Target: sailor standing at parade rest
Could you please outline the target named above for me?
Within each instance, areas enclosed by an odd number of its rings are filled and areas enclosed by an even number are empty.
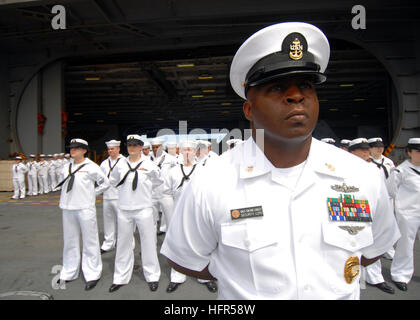
[[[383,291],[390,294],[394,294],[394,290],[384,279],[382,272],[381,262],[379,258],[377,261],[371,264],[365,268],[366,274],[366,283],[372,286],[374,286]],[[359,138],[352,140],[349,144],[349,152],[359,157],[365,161],[370,163],[370,146],[366,138]],[[382,197],[382,201],[386,201],[389,202],[389,206],[393,208],[392,203],[387,190],[384,190]],[[383,182],[386,186],[385,177],[382,171],[379,172],[382,177]],[[372,166],[372,170],[376,170],[374,169],[377,168]]]
[[[390,180],[388,179],[392,168],[396,167],[395,166],[393,161],[383,155],[384,150],[384,146],[382,138],[378,137],[374,138],[367,139],[370,147],[370,162],[375,165],[383,172],[387,189],[389,189]],[[395,252],[394,248],[392,247],[384,254],[384,258],[392,260],[394,256]],[[391,202],[394,207],[393,199],[390,195],[390,197]]]
[[[159,234],[166,232],[167,226],[166,227],[167,216],[169,211],[173,211],[173,200],[172,196],[168,196],[162,193],[163,184],[154,189],[152,198],[154,205],[154,214],[156,223],[160,219]],[[152,139],[151,140],[151,144],[154,155],[155,155],[154,162],[158,167],[160,171],[162,179],[165,180],[169,170],[173,167],[177,165],[177,159],[173,156],[164,151],[163,144],[163,139],[157,137]],[[162,216],[159,217],[159,212],[162,212]]]
[[[49,193],[48,172],[48,164],[46,160],[46,155],[44,154],[40,154],[40,159],[38,165],[38,174],[39,190],[39,194],[45,194]]]
[[[63,169],[64,180],[59,183],[58,187],[62,186],[59,206],[63,211],[63,236],[64,240],[63,257],[63,267],[60,274],[60,281],[71,281],[77,279],[79,275],[80,262],[81,262],[83,275],[86,282],[85,290],[90,290],[95,287],[101,276],[102,270],[102,262],[101,257],[96,212],[96,196],[108,189],[110,185],[108,179],[97,164],[87,158],[89,149],[88,142],[82,139],[77,138],[71,140],[69,147],[72,159]],[[82,240],[82,258],[80,252],[80,240]],[[95,189],[95,182],[98,186]]]
[[[394,257],[391,266],[391,277],[397,288],[403,291],[407,291],[408,287],[407,285],[411,280],[414,273],[414,253],[413,253],[416,236],[420,228],[420,138],[409,138],[406,152],[409,158],[395,168],[391,169],[390,182],[390,194],[395,200],[395,209],[397,220],[401,233],[401,237],[397,244]]]
[[[103,212],[104,234],[104,240],[101,247],[101,252],[102,254],[115,248],[117,234],[118,201],[118,190],[112,186],[103,192]],[[101,163],[100,167],[103,172],[108,178],[116,166],[124,157],[120,153],[120,141],[111,140],[106,142],[107,150],[109,157]]]
[[[22,159],[23,160],[21,156],[16,156],[15,158],[16,162],[12,167],[12,180],[14,189],[14,193],[12,197],[12,199],[16,200],[20,198],[21,199],[25,198],[26,187],[25,184],[25,174],[28,170],[28,169],[25,164],[22,163]]]
[[[124,285],[128,284],[131,278],[134,264],[133,241],[133,232],[136,224],[139,231],[141,248],[141,258],[144,276],[148,284],[151,291],[157,291],[161,271],[158,259],[157,250],[157,241],[156,228],[153,213],[152,193],[153,189],[163,183],[158,167],[149,159],[141,155],[143,143],[142,138],[136,134],[127,135],[127,150],[130,155],[126,158],[122,159],[112,171],[110,177],[110,184],[118,189],[118,207],[119,207],[117,224],[118,228],[117,235],[117,244],[113,282],[109,290],[111,292],[115,291]]]
[[[311,137],[319,115],[319,103],[314,86],[326,80],[324,72],[328,62],[330,50],[327,38],[317,27],[305,23],[291,22],[273,25],[260,30],[245,41],[234,56],[231,67],[230,80],[235,92],[245,100],[242,111],[251,124],[252,136],[202,169],[200,179],[192,179],[178,200],[161,251],[173,268],[190,276],[205,279],[218,279],[218,299],[356,299],[360,297],[359,268],[375,261],[400,237],[389,203],[381,199],[385,186],[378,171],[371,170],[371,165],[335,147]],[[264,129],[264,139],[257,139],[257,129]]]
[[[34,154],[30,154],[30,160],[27,164],[28,174],[28,191],[27,195],[30,196],[36,196],[38,193],[38,181],[37,177],[38,167],[38,163],[35,161],[36,157]]]

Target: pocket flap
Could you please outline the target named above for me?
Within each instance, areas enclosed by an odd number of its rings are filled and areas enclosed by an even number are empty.
[[[324,241],[329,244],[338,247],[345,249],[352,252],[358,251],[363,248],[369,246],[374,243],[371,226],[371,223],[353,223],[349,222],[345,223],[331,222],[327,222],[322,225],[323,235]]]

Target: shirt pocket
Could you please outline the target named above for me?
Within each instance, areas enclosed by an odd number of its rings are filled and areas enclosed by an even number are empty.
[[[361,266],[354,266],[350,269],[347,262],[351,261],[357,258],[360,262],[362,249],[373,244],[373,237],[371,223],[331,222],[325,222],[322,226],[324,254],[324,258],[326,262],[326,266],[330,269],[327,273],[331,275],[326,279],[328,282],[333,292],[344,297],[355,293],[355,290],[359,290],[359,282],[361,270]],[[358,274],[354,277],[356,270],[358,270]],[[351,280],[349,284],[349,276]]]
[[[253,219],[253,221],[226,223],[221,225],[221,234],[222,252],[224,261],[224,271],[228,274],[235,274],[235,279],[245,284],[247,284],[242,286],[263,294],[277,294],[283,290],[289,283],[287,275],[290,266],[285,262],[284,255],[285,249],[281,247],[278,235],[273,225],[261,220]]]

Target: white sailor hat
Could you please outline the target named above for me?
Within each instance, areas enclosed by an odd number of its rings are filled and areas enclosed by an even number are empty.
[[[420,150],[420,138],[410,138],[408,141],[408,143],[407,148],[412,149]]]
[[[108,146],[106,147],[119,147],[121,143],[121,141],[113,140],[111,140],[104,143]]]
[[[53,155],[52,154],[48,154],[47,157],[49,158],[53,158]]]
[[[164,140],[160,138],[157,137],[152,139],[151,140],[150,142],[152,146],[155,145],[162,145],[164,142]]]
[[[40,158],[46,158],[46,155],[44,154],[40,154]]]
[[[88,142],[85,140],[78,138],[73,138],[75,139],[71,139],[70,142],[69,148],[83,148],[88,149]]]
[[[131,134],[127,136],[127,145],[139,145],[143,146],[144,143],[142,139],[139,135],[135,134]]]
[[[15,160],[22,160],[22,157],[21,156],[17,156],[16,155]]]
[[[33,154],[30,154],[30,158],[35,158],[37,157]]]
[[[143,148],[150,148],[151,146],[150,142],[148,141],[144,141]]]
[[[326,143],[334,145],[336,141],[332,138],[324,138],[322,139],[321,140],[321,141]]]
[[[179,143],[179,147],[180,149],[185,148],[194,148],[194,150],[197,146],[197,142],[196,140],[188,139],[186,140],[181,140]]]
[[[178,147],[176,146],[178,145],[176,141],[169,141],[165,143],[165,147],[172,148]]]
[[[53,157],[58,157],[59,155],[60,154],[57,153],[53,154]]]
[[[367,139],[365,138],[356,138],[358,139],[351,140],[349,144],[349,151],[352,151],[358,149],[369,149],[370,147],[370,146]]]
[[[245,100],[248,89],[252,86],[268,82],[281,77],[292,75],[307,74],[313,76],[315,83],[319,84],[326,80],[326,76],[323,74],[328,64],[330,53],[330,48],[328,40],[322,31],[316,27],[310,24],[298,22],[288,22],[272,25],[262,29],[255,33],[244,42],[238,50],[235,55],[232,62],[230,72],[230,82],[235,92]]]
[[[378,137],[374,138],[372,138],[368,139],[368,144],[369,142],[370,147],[384,147],[383,141],[382,138]]]
[[[347,139],[342,139],[340,142],[340,146],[348,147],[351,141]]]
[[[211,142],[210,142],[206,140],[198,140],[197,143],[197,147],[200,148],[206,148],[211,145]]]
[[[66,152],[65,157],[69,158],[71,156],[69,155],[71,154],[67,153]]]
[[[66,155],[63,153],[58,154],[61,156],[62,156]]]

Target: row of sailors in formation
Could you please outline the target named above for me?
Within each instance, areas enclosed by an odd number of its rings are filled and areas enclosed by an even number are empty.
[[[14,191],[12,200],[23,199],[27,196],[35,196],[57,191],[62,189],[56,186],[63,178],[62,173],[62,169],[70,160],[70,154],[59,153],[61,154],[48,155],[42,154],[38,157],[41,159],[37,162],[35,154],[30,154],[30,160],[25,165],[21,156],[15,157],[16,163],[12,168],[12,179]],[[198,146],[196,154],[196,162],[202,162],[203,165],[209,159],[218,156],[215,152],[211,150],[211,142],[203,140],[197,140]],[[174,157],[178,162],[182,162],[182,157],[179,153],[178,143],[174,142],[168,142],[164,145],[168,154]],[[151,151],[152,147],[151,142],[145,141],[143,147],[142,154],[152,160],[156,157],[155,151]],[[241,139],[230,139],[226,141],[229,149],[233,147],[237,143],[241,142]],[[163,144],[162,139],[153,139],[152,141],[155,148]],[[26,190],[25,175],[27,175],[27,180],[28,190]]]
[[[61,173],[63,168],[70,160],[70,154],[59,153],[61,154],[48,155],[40,154],[40,161],[36,161],[36,156],[33,154],[30,155],[30,161],[25,164],[24,165],[22,157],[18,156],[15,158],[16,162],[12,167],[12,176],[14,192],[12,199],[23,199],[26,195],[31,196],[35,196],[39,194],[45,194],[54,191],[59,191],[55,187],[63,178]],[[26,194],[25,176],[27,173],[28,191]]]
[[[383,140],[379,137],[367,139],[365,138],[359,138],[352,140],[348,140],[344,139],[340,141],[339,147],[370,163],[383,172],[382,176],[385,182],[387,189],[387,194],[383,197],[388,198],[394,207],[394,212],[397,213],[397,219],[401,234],[401,238],[397,243],[396,250],[392,247],[385,253],[384,257],[388,259],[393,260],[391,266],[391,276],[393,281],[398,288],[403,291],[407,291],[407,285],[414,273],[413,255],[414,243],[420,224],[420,138],[409,138],[406,151],[409,158],[396,167],[393,161],[383,155],[384,149]],[[375,286],[381,290],[388,293],[393,294],[394,290],[384,279],[382,274],[381,261],[379,260],[366,268],[366,282],[371,285]],[[333,145],[337,144],[335,140],[331,138],[325,138],[320,140]]]
[[[120,154],[120,141],[113,140],[106,142],[109,157],[98,166],[87,157],[88,149],[88,142],[82,139],[72,139],[69,147],[72,160],[61,170],[65,178],[56,186],[61,188],[60,207],[63,211],[63,231],[64,235],[63,266],[58,283],[69,282],[78,278],[80,262],[82,260],[82,270],[86,283],[85,289],[89,290],[96,286],[102,274],[102,255],[116,248],[113,282],[108,291],[113,292],[130,282],[134,265],[134,230],[139,229],[143,273],[151,291],[157,290],[161,273],[158,257],[157,246],[158,224],[161,232],[165,232],[170,222],[176,203],[192,176],[200,175],[200,170],[219,155],[211,151],[211,143],[201,140],[190,140],[180,141],[179,145],[166,143],[166,152],[163,147],[163,141],[158,138],[152,139],[150,143],[153,151],[152,156],[149,145],[138,135],[134,134],[127,137],[127,158]],[[103,194],[104,239],[101,246],[99,242],[95,203],[96,195]],[[167,292],[173,292],[186,280],[186,276],[172,269]],[[217,292],[217,282],[198,279],[211,292]],[[241,141],[237,139],[226,141],[230,148]],[[84,243],[81,256],[79,244],[80,240]],[[178,146],[179,154],[174,151]]]

